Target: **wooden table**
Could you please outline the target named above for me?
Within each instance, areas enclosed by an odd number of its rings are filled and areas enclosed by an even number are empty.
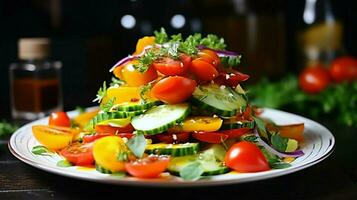
[[[357,199],[357,133],[356,128],[348,128],[343,126],[325,122],[323,124],[333,132],[336,138],[336,147],[332,155],[320,163],[314,166],[292,174],[266,180],[248,183],[223,186],[192,188],[155,188],[135,187],[101,184],[68,178],[48,173],[30,166],[16,159],[8,150],[7,143],[8,138],[0,141],[0,199],[100,199],[104,197],[112,197],[118,199],[122,199],[125,197],[135,197],[142,195],[156,199],[179,199],[183,200],[188,199],[240,199],[244,198],[251,199],[327,199]]]

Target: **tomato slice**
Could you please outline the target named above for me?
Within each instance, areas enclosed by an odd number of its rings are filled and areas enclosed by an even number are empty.
[[[120,133],[116,134],[112,133],[94,133],[96,134],[84,135],[82,139],[83,141],[83,143],[89,143],[94,141],[103,137],[110,136],[118,136],[122,138],[124,138],[124,137],[128,139],[130,139],[135,134],[131,133]]]
[[[78,143],[73,143],[60,151],[60,155],[61,155],[64,157],[70,162],[76,165],[82,165],[80,166],[90,165],[94,163],[93,152],[93,143],[88,143],[84,144]]]
[[[168,144],[183,143],[188,142],[188,141],[190,137],[190,133],[188,132],[181,132],[177,133],[165,133],[154,135],[151,137],[154,141],[155,142],[159,142]]]
[[[199,57],[216,67],[217,66],[219,65],[220,61],[220,59],[216,52],[212,50],[206,49],[204,49],[198,52],[198,57]]]
[[[236,138],[240,137],[245,134],[249,133],[252,129],[248,128],[239,128],[237,129],[224,130],[218,132],[222,134],[228,135],[228,139]]]
[[[199,131],[210,132],[219,130],[220,126],[221,127],[223,120],[217,117],[197,116],[192,116],[194,117],[189,117],[185,119],[182,123],[182,131],[187,132]]]
[[[122,127],[118,127],[107,125],[96,125],[95,128],[96,133],[108,133],[115,134],[122,133],[133,132],[134,130],[133,126],[130,124],[126,125],[128,126]]]
[[[50,114],[49,119],[49,125],[53,126],[70,127],[71,125],[70,119],[66,112],[60,111],[58,112],[54,112]]]
[[[270,168],[266,158],[265,157],[259,148],[255,144],[248,142],[244,141],[233,144],[230,148],[226,154],[224,159],[225,165],[239,172],[256,172],[269,170]]]
[[[137,160],[125,163],[125,168],[129,174],[135,177],[142,178],[153,178],[157,177],[163,172],[166,170],[170,160],[170,157],[161,155],[162,156],[155,155],[151,155]]]
[[[48,126],[44,125],[33,125],[32,128],[33,134],[37,141],[46,147],[50,149],[57,150],[59,150],[67,146],[72,142],[73,138],[76,133],[72,129],[65,127]]]
[[[188,71],[189,65],[191,61],[191,57],[188,56],[182,53],[181,60],[175,60],[171,58],[167,57],[160,58],[156,60],[153,64],[156,70],[163,74],[167,76],[179,75],[183,75]]]
[[[200,141],[210,143],[218,144],[223,142],[229,138],[230,137],[226,134],[221,133],[217,132],[205,132],[199,131],[201,132],[193,132],[192,135],[194,138]]]
[[[214,66],[210,63],[205,60],[206,59],[201,58],[197,58],[193,60],[191,64],[190,69],[197,78],[202,81],[210,81],[214,79],[218,76],[218,72]]]
[[[194,80],[187,78],[179,76],[173,76],[171,77],[167,77],[162,79],[156,83],[153,87],[151,91],[152,95],[156,97],[158,99],[166,103],[173,104],[184,102],[186,100],[191,96],[195,89],[197,84]]]
[[[241,82],[248,80],[250,76],[246,74],[236,71],[235,71],[231,73],[220,73],[214,81],[219,84],[226,85],[231,87],[235,87]]]

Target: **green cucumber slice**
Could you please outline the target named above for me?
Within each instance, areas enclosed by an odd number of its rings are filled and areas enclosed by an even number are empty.
[[[222,174],[227,173],[230,169],[223,165],[223,163],[215,160],[207,160],[200,158],[200,155],[191,155],[193,156],[188,156],[176,157],[171,160],[168,166],[168,169],[169,173],[174,175],[179,176],[181,170],[185,167],[190,164],[198,161],[201,162],[202,166],[204,170],[202,176],[208,176]]]
[[[235,115],[239,112],[245,110],[247,103],[243,96],[231,88],[222,85],[222,86],[212,83],[205,85],[201,85],[196,88],[193,94],[192,103],[197,106],[212,113],[219,115],[223,117],[230,117]]]
[[[155,144],[151,144],[147,145],[145,151],[147,154],[166,155],[170,155],[174,157],[192,155],[197,154],[199,150],[199,143],[191,143],[175,144],[171,144],[157,143]]]
[[[251,121],[247,120],[240,121],[238,120],[223,120],[223,121],[222,125],[220,129],[222,130],[226,130],[242,128],[254,128],[255,124],[254,120]]]
[[[130,112],[118,111],[116,112],[110,112],[98,113],[95,117],[91,119],[85,128],[85,130],[91,130],[95,128],[95,125],[101,122],[112,119],[119,119],[131,117],[139,115],[143,113],[145,111],[134,111]]]
[[[132,124],[136,131],[142,132],[142,133],[150,135],[157,134],[164,132],[178,123],[182,121],[188,116],[190,112],[190,108],[189,104],[183,103],[185,104],[174,104],[170,105],[166,104],[151,108],[143,114],[136,116],[132,119]]]
[[[119,104],[114,105],[113,109],[117,111],[133,111],[146,110],[154,106],[161,104],[161,101],[155,100],[151,100],[153,101],[148,101],[144,103],[141,102],[143,101],[133,102],[126,102]]]
[[[111,174],[114,173],[110,170],[106,169],[101,166],[97,164],[95,164],[95,167],[98,172],[106,174]]]

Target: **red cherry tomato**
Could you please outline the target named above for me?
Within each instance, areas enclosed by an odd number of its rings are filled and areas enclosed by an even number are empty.
[[[183,143],[188,142],[190,135],[190,133],[188,132],[181,132],[179,133],[165,133],[154,135],[151,138],[156,142],[166,143],[168,144],[179,143]]]
[[[265,157],[261,151],[255,144],[248,142],[242,141],[244,142],[239,142],[232,145],[226,154],[224,159],[225,165],[234,170],[240,172],[254,172],[265,171],[270,169],[269,165]]]
[[[228,139],[236,138],[240,137],[245,134],[249,133],[252,129],[248,128],[239,128],[237,129],[224,130],[218,132],[222,134],[228,135]]]
[[[218,76],[218,72],[214,66],[210,63],[205,60],[206,59],[200,58],[196,58],[191,62],[191,66],[190,69],[192,72],[199,80],[204,81],[210,81],[214,79]]]
[[[217,144],[221,143],[229,138],[230,137],[226,134],[221,133],[217,132],[205,132],[199,131],[201,132],[193,132],[192,135],[194,138],[200,141],[204,142]]]
[[[224,85],[230,86],[231,87],[235,87],[241,82],[248,80],[250,76],[246,74],[236,71],[233,73],[220,73],[216,79],[214,81],[219,84]]]
[[[61,112],[54,112],[50,114],[49,119],[49,125],[53,126],[70,127],[71,125],[70,119],[66,112],[59,111]]]
[[[129,162],[125,163],[125,168],[127,172],[131,175],[135,177],[142,178],[153,178],[157,177],[163,172],[166,170],[170,160],[170,157],[166,156],[151,155],[149,156],[144,158]]]
[[[194,91],[196,87],[196,83],[194,80],[187,78],[179,76],[175,76],[171,77],[167,77],[162,79],[156,83],[153,87],[151,91],[154,97],[166,103],[173,104],[184,102],[186,100],[191,96]]]
[[[308,93],[315,94],[313,93],[318,93],[322,91],[328,86],[330,82],[330,78],[329,73],[326,69],[321,66],[317,65],[318,66],[308,67],[303,70],[299,77],[299,84],[302,90]]]
[[[216,67],[220,62],[220,59],[216,52],[212,50],[206,49],[204,49],[198,52],[198,57],[201,58],[211,64]]]
[[[70,162],[76,165],[82,165],[80,166],[86,165],[90,165],[94,163],[94,160],[92,151],[93,147],[93,143],[88,143],[84,144],[78,143],[73,143],[60,151],[60,155],[61,155],[64,157]]]
[[[335,82],[350,81],[352,81],[357,80],[357,59],[353,57],[348,56],[344,56],[338,58],[333,61],[330,70],[330,74],[332,78]]]
[[[192,58],[184,54],[183,54],[179,57],[182,59],[178,60],[175,60],[171,58],[167,57],[160,58],[156,60],[153,64],[156,70],[163,74],[167,76],[179,75],[183,75],[187,72]]]
[[[96,133],[108,133],[115,134],[122,133],[133,132],[134,130],[133,126],[130,124],[126,125],[128,126],[122,127],[116,127],[108,125],[96,125],[95,128]]]

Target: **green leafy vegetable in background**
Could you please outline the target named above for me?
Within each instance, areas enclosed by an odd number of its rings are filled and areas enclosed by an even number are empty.
[[[0,138],[2,138],[10,135],[16,131],[19,127],[18,125],[11,123],[8,122],[4,120],[3,119],[0,123]]]
[[[314,118],[325,118],[329,116],[332,117],[342,124],[349,126],[357,125],[357,82],[349,83],[342,83],[330,85],[330,86],[320,93],[313,95],[304,93],[299,87],[298,80],[295,76],[290,75],[278,81],[274,82],[264,79],[257,83],[247,88],[248,90],[248,95],[251,100],[252,104],[262,107],[267,107],[281,109],[302,114]]]

